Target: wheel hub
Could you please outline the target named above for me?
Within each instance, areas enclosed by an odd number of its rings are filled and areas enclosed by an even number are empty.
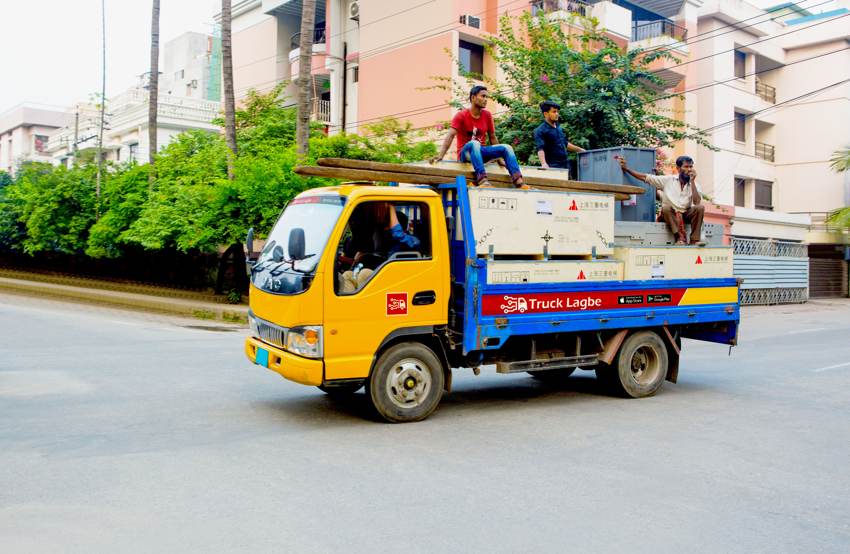
[[[411,409],[421,405],[427,397],[431,388],[431,376],[426,364],[417,359],[408,358],[398,362],[388,374],[386,386],[388,395],[392,402],[400,408]]]

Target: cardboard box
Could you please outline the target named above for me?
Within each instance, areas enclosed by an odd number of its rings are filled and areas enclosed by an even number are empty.
[[[472,223],[477,244],[476,253],[485,257],[493,246],[493,255],[542,255],[547,244],[549,256],[589,256],[595,251],[598,256],[611,255],[614,241],[614,200],[612,195],[603,194],[487,188],[469,190]]]
[[[724,278],[733,277],[733,251],[731,247],[694,247],[690,246],[622,247],[614,248],[614,257],[624,263],[624,280],[683,279],[714,278]]]
[[[623,280],[623,263],[616,260],[549,260],[545,261],[527,260],[498,260],[487,262],[487,284],[546,283],[561,283],[591,281],[618,281]]]

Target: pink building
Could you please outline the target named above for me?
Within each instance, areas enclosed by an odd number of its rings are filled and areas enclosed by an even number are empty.
[[[21,104],[0,115],[0,170],[14,175],[20,163],[27,161],[43,161],[48,162],[52,159],[47,152],[48,134],[69,123],[70,115],[63,109],[27,104]]]

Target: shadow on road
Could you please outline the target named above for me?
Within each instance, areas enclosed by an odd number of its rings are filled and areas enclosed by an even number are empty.
[[[626,402],[630,401],[612,394],[593,375],[577,375],[555,382],[543,382],[531,377],[507,379],[502,384],[490,379],[481,383],[468,378],[456,383],[451,393],[445,393],[438,409],[431,417],[447,418],[476,413],[485,413],[495,410],[514,411],[519,414],[524,410],[563,406],[573,409],[586,402]],[[309,426],[350,425],[353,420],[382,421],[371,409],[365,392],[362,388],[359,392],[348,397],[334,399],[318,391],[293,398],[260,401],[257,405],[259,409],[268,413],[276,419]],[[676,387],[676,392],[697,392],[705,387],[691,384],[682,386],[665,383],[666,388]],[[658,395],[662,396],[666,393],[663,387]]]

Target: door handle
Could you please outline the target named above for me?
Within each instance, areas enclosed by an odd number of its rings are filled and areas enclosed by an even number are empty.
[[[412,305],[429,305],[435,303],[436,299],[436,293],[432,290],[427,291],[421,291],[416,293],[413,297],[412,301]]]

